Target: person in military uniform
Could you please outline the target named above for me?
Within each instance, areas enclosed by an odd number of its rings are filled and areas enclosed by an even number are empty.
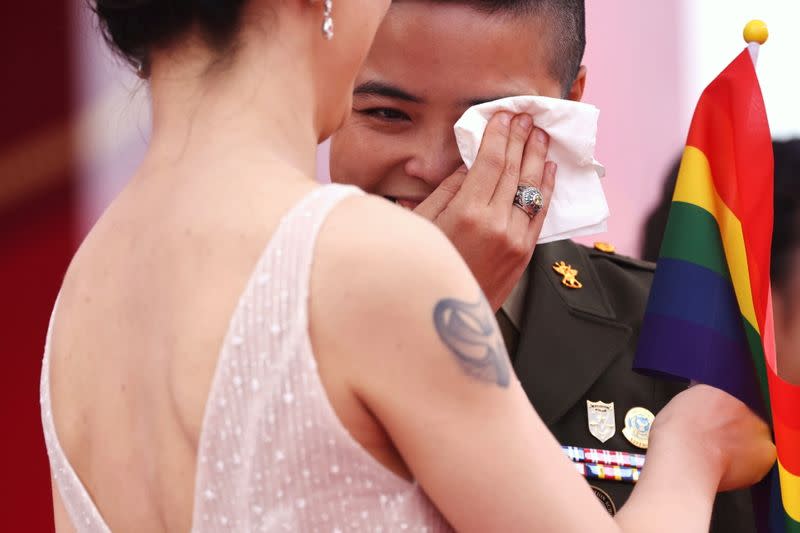
[[[478,201],[460,186],[468,172],[482,172],[489,186],[511,178],[522,186],[543,186],[547,172],[557,172],[552,163],[546,163],[548,137],[523,116],[491,120],[474,166],[468,171],[462,166],[452,127],[467,107],[506,96],[532,94],[581,100],[587,71],[581,63],[585,46],[584,2],[580,0],[394,0],[355,85],[352,116],[334,136],[331,148],[331,177],[335,182],[350,183],[411,209],[437,224],[461,253],[496,312],[517,376],[536,410],[562,445],[644,454],[652,416],[688,384],[655,379],[632,372],[632,362],[655,265],[616,254],[612,245],[599,243],[592,249],[568,240],[536,246],[543,216],[535,213],[529,224],[519,224],[515,206]],[[711,531],[731,533],[754,531],[752,512],[747,494],[718,496]],[[612,515],[624,504],[633,487],[632,480],[588,479],[600,501]],[[616,475],[611,467],[603,475]]]
[[[565,240],[537,246],[531,262],[520,284],[498,313],[498,320],[507,342],[515,370],[527,395],[543,420],[562,444],[582,448],[594,448],[642,454],[647,452],[624,433],[630,422],[629,411],[642,407],[655,415],[675,395],[686,388],[686,383],[655,379],[635,373],[631,369],[655,264],[618,255],[608,243],[598,243],[592,248]],[[719,495],[710,527],[712,532],[753,532],[755,528],[752,506],[746,491]],[[588,481],[609,512],[615,512],[627,500],[633,484],[618,481],[593,479]],[[603,407],[591,404],[613,404],[611,418],[614,426],[608,438],[589,427],[592,411]],[[566,287],[551,266],[560,260],[572,266],[582,286],[579,290]]]

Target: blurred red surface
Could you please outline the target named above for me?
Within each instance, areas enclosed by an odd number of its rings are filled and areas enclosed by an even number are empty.
[[[43,187],[13,187],[20,194],[4,204],[0,216],[0,362],[0,435],[1,482],[0,487],[1,530],[35,532],[53,530],[48,464],[41,430],[39,404],[39,381],[42,353],[49,315],[60,283],[76,244],[74,168],[68,159],[53,166],[57,175],[49,176]],[[71,115],[72,102],[70,12],[76,4],[67,0],[31,0],[7,3],[0,21],[0,48],[6,51],[0,83],[0,161],[9,159],[21,146],[30,146],[41,133],[65,124]],[[33,179],[25,174],[25,165],[11,172],[0,173],[0,188],[13,181],[17,183]],[[64,159],[65,153],[36,154],[36,158],[56,157]]]

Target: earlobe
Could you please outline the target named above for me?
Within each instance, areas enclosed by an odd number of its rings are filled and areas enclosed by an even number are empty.
[[[581,65],[567,96],[567,100],[577,101],[581,101],[582,99],[585,88],[587,73],[587,69],[585,65]]]

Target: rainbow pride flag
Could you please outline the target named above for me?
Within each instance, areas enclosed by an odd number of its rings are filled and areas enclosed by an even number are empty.
[[[734,395],[773,423],[779,460],[775,471],[763,485],[770,493],[766,502],[754,496],[761,531],[800,533],[800,389],[777,377],[769,272],[773,216],[773,162],[771,136],[758,79],[747,48],[704,90],[695,110],[676,185],[634,365],[640,371],[683,378],[716,386]]]

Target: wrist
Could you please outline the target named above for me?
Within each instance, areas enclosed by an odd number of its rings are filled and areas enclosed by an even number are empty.
[[[673,436],[661,435],[659,439],[651,440],[651,445],[647,455],[647,466],[652,468],[644,468],[643,477],[648,470],[652,473],[656,470],[662,471],[655,477],[668,477],[674,482],[692,478],[692,486],[697,487],[704,492],[709,491],[716,492],[725,470],[723,454],[719,448],[709,445],[701,439],[682,438],[677,433]],[[679,487],[685,484],[679,482]]]

